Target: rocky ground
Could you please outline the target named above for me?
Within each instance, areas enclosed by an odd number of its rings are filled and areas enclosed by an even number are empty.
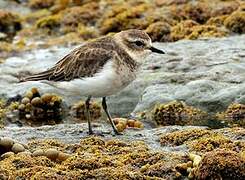
[[[236,179],[241,180],[245,179],[245,38],[245,25],[244,0],[203,0],[197,1],[179,0],[175,1],[169,0],[128,0],[122,1],[100,0],[93,1],[87,0],[12,0],[8,1],[0,0],[0,179],[130,179]],[[20,77],[47,69],[54,64],[72,49],[87,40],[130,28],[144,29],[151,37],[156,47],[165,51],[166,55],[153,55],[146,59],[136,80],[120,93],[108,98],[109,109],[113,116],[113,120],[122,135],[115,136],[101,108],[100,99],[94,99],[91,105],[91,114],[95,136],[88,136],[83,97],[77,96],[70,96],[68,92],[53,87],[41,82],[18,83]]]

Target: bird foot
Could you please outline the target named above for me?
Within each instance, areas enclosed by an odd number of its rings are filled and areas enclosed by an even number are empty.
[[[123,133],[116,131],[114,131],[113,135],[123,135]]]

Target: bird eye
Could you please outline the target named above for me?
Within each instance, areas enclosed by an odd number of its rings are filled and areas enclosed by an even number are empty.
[[[135,41],[135,44],[140,47],[144,46],[144,43],[140,41]]]

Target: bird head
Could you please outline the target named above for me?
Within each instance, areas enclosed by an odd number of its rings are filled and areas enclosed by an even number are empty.
[[[152,53],[166,54],[163,51],[152,46],[152,42],[151,39],[148,34],[141,30],[132,29],[130,30],[122,31],[114,35],[115,40],[119,43],[130,56],[135,60],[139,62],[142,62],[143,59]]]

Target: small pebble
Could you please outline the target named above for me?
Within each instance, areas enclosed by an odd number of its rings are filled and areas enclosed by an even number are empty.
[[[51,148],[47,150],[46,149],[45,155],[46,157],[52,160],[54,160],[58,157],[59,151],[55,149]]]
[[[13,146],[14,142],[11,138],[5,137],[3,138],[1,138],[0,141],[0,146],[2,146],[8,149],[9,149]]]
[[[9,157],[15,154],[13,153],[15,152],[7,152],[3,154],[2,153],[1,158],[3,158],[4,159]]]
[[[31,115],[29,114],[27,114],[25,115],[26,119],[30,119],[31,117]]]
[[[24,146],[18,143],[15,143],[12,147],[13,148],[11,150],[15,153],[17,153],[25,151],[25,150]]]
[[[36,150],[32,153],[34,157],[35,156],[44,156],[45,154],[43,150],[42,149],[38,149]]]

